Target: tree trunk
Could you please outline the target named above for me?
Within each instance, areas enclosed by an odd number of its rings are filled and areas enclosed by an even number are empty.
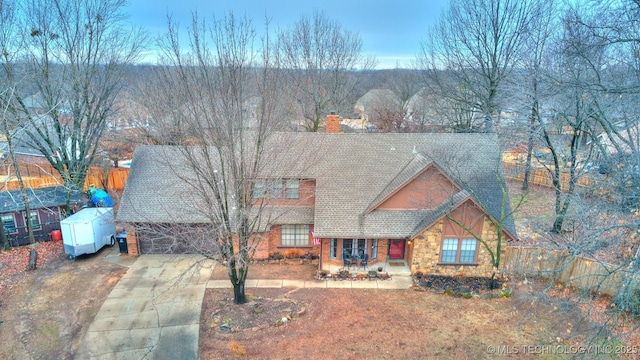
[[[32,225],[30,213],[31,213],[30,202],[21,174],[21,173],[17,159],[16,159],[14,150],[13,143],[11,136],[7,136],[7,144],[9,157],[12,165],[15,171],[15,175],[18,182],[19,188],[23,201],[24,205],[25,223],[27,229],[29,245],[35,243],[35,240]],[[9,130],[7,125],[5,121],[4,126],[5,134],[9,134]]]
[[[522,186],[522,190],[524,191],[528,190],[529,181],[531,170],[531,164],[533,151],[534,139],[536,124],[538,117],[538,103],[535,99],[531,107],[530,124],[528,141],[527,150],[527,156],[525,166],[525,171],[524,178]],[[537,84],[535,81],[533,87],[537,94]]]
[[[521,189],[524,191],[528,190],[528,187],[530,179],[531,167],[533,148],[533,129],[531,129],[530,132],[528,141],[527,154],[525,165],[525,170],[523,182],[522,187]]]
[[[245,293],[245,284],[244,280],[236,284],[236,283],[233,284],[234,288],[234,301],[233,299],[234,304],[243,304],[247,303],[247,301]]]
[[[565,217],[564,214],[557,214],[556,218],[555,218],[553,226],[551,232],[556,234],[560,234],[562,230],[562,228],[564,221]]]
[[[493,271],[490,280],[490,290],[493,290],[499,288],[496,277],[496,275],[495,271]]]
[[[4,226],[0,226],[0,240],[2,244],[2,248],[5,250],[9,249],[10,245],[8,239],[8,238],[4,230]]]

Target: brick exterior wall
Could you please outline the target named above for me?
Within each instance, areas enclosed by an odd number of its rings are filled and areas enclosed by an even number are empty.
[[[309,235],[309,245],[297,247],[285,247],[281,246],[281,225],[273,225],[268,233],[257,233],[256,235],[264,238],[258,242],[253,258],[256,259],[266,259],[275,253],[279,253],[287,257],[301,256],[310,253],[315,256],[319,256],[319,246],[314,246],[311,238]],[[128,224],[124,227],[127,233],[127,238],[128,254],[131,256],[138,256],[142,253],[141,248],[140,240],[134,226]],[[157,244],[158,248],[156,250],[161,250],[160,253],[164,253],[168,250]],[[238,246],[236,237],[234,235],[234,246]],[[313,225],[309,226],[313,231]],[[146,253],[150,250],[145,248]]]
[[[136,256],[136,257],[140,255],[140,246],[136,231],[134,227],[130,225],[125,225],[126,234],[126,238],[128,250],[128,255],[132,256]]]
[[[442,242],[442,238],[443,220],[440,220],[417,236],[413,239],[411,269],[413,273],[419,271],[426,274],[453,276],[459,275],[468,276],[490,277],[492,273],[493,269],[490,255],[483,245],[479,243],[477,250],[477,265],[440,265],[440,261]],[[483,223],[482,238],[489,243],[490,248],[495,249],[497,244],[497,232],[495,227],[485,215]],[[504,254],[507,243],[507,237],[503,236],[502,250],[500,254]]]
[[[311,237],[309,236],[309,246],[291,247],[287,247],[281,246],[281,225],[272,225],[269,232],[260,234],[265,237],[264,238],[257,247],[254,257],[256,259],[266,259],[270,256],[279,253],[284,256],[289,258],[292,257],[297,257],[305,255],[309,253],[314,256],[318,256],[320,251],[320,246],[314,246]],[[312,231],[314,226],[309,225]]]

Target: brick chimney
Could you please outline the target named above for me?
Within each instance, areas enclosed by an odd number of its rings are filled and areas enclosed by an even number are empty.
[[[326,125],[325,132],[328,133],[340,133],[340,117],[336,113],[332,111],[330,115],[327,115],[326,120]]]

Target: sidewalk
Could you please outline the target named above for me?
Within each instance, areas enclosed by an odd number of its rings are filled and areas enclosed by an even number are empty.
[[[397,275],[388,280],[319,280],[311,280],[307,281],[301,280],[245,280],[245,288],[337,288],[360,289],[409,289],[413,284],[413,280],[411,276]],[[231,282],[228,280],[208,280],[206,288],[232,288]]]

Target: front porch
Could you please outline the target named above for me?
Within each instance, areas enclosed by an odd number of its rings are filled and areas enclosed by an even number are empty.
[[[412,274],[410,268],[405,260],[399,260],[393,259],[364,266],[359,265],[361,264],[353,264],[350,266],[345,267],[344,264],[337,264],[334,262],[329,262],[322,265],[322,270],[334,275],[341,270],[349,270],[350,273],[363,274],[373,270],[377,271],[382,274],[388,274],[392,276],[399,276],[397,275],[408,276]],[[380,267],[382,270],[378,271]]]
[[[365,274],[371,270],[379,271],[380,274],[399,275],[411,275],[411,255],[412,241],[403,239],[321,239],[320,264],[319,268],[323,271],[330,273],[336,273],[340,270],[347,270],[351,273],[360,274]]]

